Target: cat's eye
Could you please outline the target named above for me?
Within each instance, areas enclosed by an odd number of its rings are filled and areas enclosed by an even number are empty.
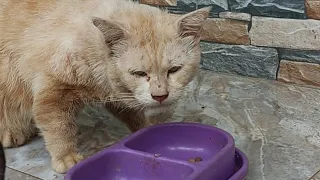
[[[147,76],[147,73],[142,71],[135,71],[130,73],[132,74],[132,75],[140,77],[144,77]]]
[[[169,68],[168,74],[171,74],[176,72],[180,70],[181,68],[181,66],[176,66],[172,67],[170,70]]]

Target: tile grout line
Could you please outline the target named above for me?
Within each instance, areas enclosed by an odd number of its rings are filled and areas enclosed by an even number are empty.
[[[317,178],[320,178],[320,170],[316,172],[309,180],[320,180],[320,179]]]
[[[7,169],[11,169],[11,170],[19,172],[25,175],[26,175],[30,176],[39,180],[44,180],[37,177],[30,174],[28,174],[19,170],[14,169],[10,167],[6,166]]]

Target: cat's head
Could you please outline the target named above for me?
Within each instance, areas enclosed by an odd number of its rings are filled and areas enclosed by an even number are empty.
[[[186,86],[194,77],[199,67],[200,59],[201,55],[199,46],[202,27],[209,14],[211,8],[207,7],[195,11],[182,16],[170,15],[165,12],[150,13],[138,12],[132,15],[128,20],[124,20],[120,23],[116,23],[98,18],[93,19],[94,24],[102,33],[106,43],[110,46],[112,59],[114,62],[114,67],[113,75],[116,79],[119,92],[127,92],[132,94],[134,101],[128,101],[135,105],[138,103],[144,106],[154,108],[167,106],[177,101],[182,94]],[[123,99],[130,99],[126,93]]]

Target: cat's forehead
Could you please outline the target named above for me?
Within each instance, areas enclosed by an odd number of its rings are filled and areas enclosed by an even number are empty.
[[[138,60],[145,64],[149,63],[149,64],[154,66],[156,64],[159,66],[166,66],[171,63],[170,62],[170,58],[167,58],[177,52],[174,52],[171,50],[179,45],[175,46],[176,42],[176,37],[172,36],[173,37],[167,37],[169,36],[162,37],[162,35],[158,35],[151,33],[149,34],[145,34],[144,37],[139,39],[134,43],[132,47],[135,54],[142,57]]]
[[[185,49],[182,48],[181,45],[177,44],[173,41],[174,42],[163,42],[151,43],[149,42],[143,45],[139,46],[132,47],[126,54],[126,60],[130,62],[128,68],[138,69],[140,70],[152,72],[161,72],[161,71],[165,72],[170,67],[175,65],[179,65],[183,63],[182,61],[187,58],[183,57],[186,56]]]
[[[175,21],[176,19],[166,14],[160,14],[157,16],[155,15],[151,16],[147,16],[144,14],[136,14],[136,15],[135,19],[139,19],[139,21],[131,21],[128,28],[132,38],[142,46],[145,45],[151,45],[155,46],[160,43],[162,43],[168,41],[177,36],[177,31],[178,33],[177,27]]]
[[[169,66],[170,66],[170,59],[166,58],[165,57],[166,51],[165,53],[166,48],[164,44],[151,44],[143,46],[142,46],[137,50],[141,52],[141,57],[139,60],[146,70],[152,71],[157,70],[161,68],[165,68]]]
[[[143,66],[143,68],[149,70],[163,68],[165,69],[169,67],[174,63],[180,59],[176,57],[184,56],[180,54],[185,52],[185,48],[184,43],[181,42],[178,34],[178,30],[175,23],[175,19],[170,16],[156,17],[149,17],[143,16],[138,23],[131,24],[130,29],[130,35],[131,46],[129,56],[131,56],[133,62],[139,66]]]
[[[134,35],[132,35],[132,41],[133,45],[138,46],[141,48],[152,48],[157,49],[162,48],[168,44],[174,41],[177,37],[177,35],[175,31],[171,30],[166,30],[162,31],[153,27],[146,27],[145,29],[140,32],[134,33]]]

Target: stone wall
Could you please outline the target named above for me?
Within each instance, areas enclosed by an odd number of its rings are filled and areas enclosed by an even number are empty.
[[[202,55],[201,68],[216,72],[229,73],[253,77],[258,77],[277,80],[284,82],[320,86],[320,0],[140,0],[141,3],[168,9],[171,13],[178,14],[182,14],[207,6],[213,7],[210,17],[204,27],[204,31],[202,35]]]

